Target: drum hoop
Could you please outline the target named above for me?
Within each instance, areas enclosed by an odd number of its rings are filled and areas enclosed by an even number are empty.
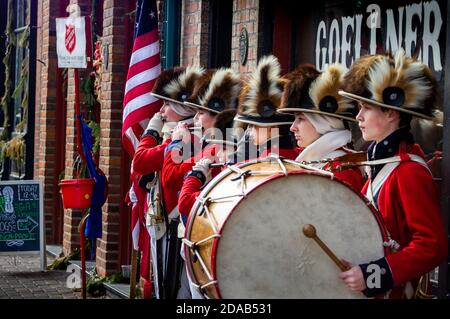
[[[335,176],[328,176],[327,174],[300,168],[300,169],[290,171],[288,176],[292,175],[303,174],[314,175],[334,180],[342,184],[352,191],[364,201],[374,217],[380,231],[383,242],[387,241],[389,238],[388,232],[383,220],[381,213],[371,204],[367,198],[360,193],[354,190],[350,184]],[[212,279],[216,282],[213,286],[218,297],[222,299],[217,276],[216,256],[220,239],[221,238],[212,238],[211,263],[211,273]],[[249,195],[250,194],[260,187],[279,178],[286,177],[281,172],[262,179],[260,184],[246,191],[244,195]],[[237,208],[242,202],[246,196],[242,196],[234,205],[218,230],[217,234],[222,234],[223,229]],[[197,211],[201,203],[197,200],[192,209],[187,221],[187,225],[185,233],[185,237],[191,233],[192,227],[192,220],[196,217],[192,213]],[[191,278],[195,284],[199,284],[197,279],[191,270],[191,264],[192,262],[189,247],[185,246],[185,257],[188,264],[187,270]],[[224,178],[217,178],[217,180],[213,185],[208,184],[199,196],[207,193],[219,183]],[[235,166],[240,168],[267,161],[256,160],[252,160]],[[228,177],[234,171],[227,169],[216,176]],[[386,256],[391,252],[390,248],[383,245],[384,256]],[[286,162],[296,164],[292,161],[286,161]]]

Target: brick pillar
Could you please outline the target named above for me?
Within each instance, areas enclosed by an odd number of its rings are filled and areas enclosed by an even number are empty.
[[[258,57],[258,32],[259,0],[234,0],[233,5],[232,53],[231,58],[231,67],[242,74],[249,74],[256,68]],[[239,40],[241,29],[245,27],[248,32],[248,48],[247,61],[245,66],[240,65],[239,46]],[[264,35],[268,37],[272,35]]]
[[[75,173],[74,164],[77,154],[76,150],[75,107],[75,98],[74,75],[73,69],[68,69],[68,84],[67,101],[66,140],[65,163],[65,178],[76,178]],[[80,239],[78,227],[82,217],[82,211],[78,210],[66,209],[64,212],[64,234],[63,243],[64,253],[67,254],[79,247]],[[71,0],[70,3],[79,5],[81,9],[81,15],[84,16],[90,15],[91,9],[91,0]],[[82,90],[81,85],[83,77],[89,74],[87,70],[79,69],[79,91],[80,107],[83,100]]]
[[[43,182],[45,225],[46,239],[47,243],[60,243],[61,230],[59,226],[63,215],[58,189],[58,179],[60,172],[58,167],[62,166],[57,163],[56,152],[64,150],[64,142],[57,139],[58,124],[56,118],[59,112],[64,112],[63,105],[58,105],[57,77],[60,75],[60,71],[57,67],[56,44],[56,27],[55,18],[58,16],[65,1],[56,1],[44,0],[38,2],[38,11],[37,54],[38,63],[36,65],[36,106],[35,126],[36,130],[35,139],[35,154],[36,160],[34,166],[34,177]]]
[[[122,116],[122,106],[127,67],[127,30],[126,25],[130,17],[126,13],[126,2],[119,0],[104,0],[102,46],[108,45],[109,63],[107,67],[103,66],[102,75],[100,127],[101,125],[100,168],[105,174],[109,183],[109,195],[107,201],[103,207],[103,237],[98,240],[96,265],[98,273],[103,276],[119,269],[120,210],[123,199],[120,195],[121,191],[121,167],[124,161],[121,138]]]
[[[186,65],[196,64],[198,65],[207,66],[208,62],[209,22],[208,18],[209,14],[209,1],[205,0],[187,0],[183,2],[182,15],[183,19],[182,23],[181,64]]]

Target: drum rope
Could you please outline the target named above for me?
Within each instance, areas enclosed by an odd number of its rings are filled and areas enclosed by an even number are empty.
[[[233,166],[229,166],[228,168],[233,172],[239,175],[241,175],[245,172],[244,171],[237,167]]]
[[[252,171],[246,176],[256,176],[269,175],[273,175],[282,173],[282,174],[287,176],[284,171],[280,170],[276,170],[278,171]]]
[[[241,197],[245,195],[246,194],[241,193],[239,194],[237,194],[220,197],[213,198],[209,197],[205,199],[199,198],[201,197],[196,197],[196,198],[200,203],[204,205],[212,203],[218,203],[229,202],[232,200],[228,200],[237,197]]]
[[[193,252],[197,258],[200,263],[201,266],[210,281],[214,281],[214,279],[210,273],[198,250],[194,249]]]
[[[212,280],[209,282],[204,284],[199,287],[202,291],[203,290],[208,287],[208,286],[217,284],[217,280]]]
[[[202,285],[199,285],[195,283],[192,283],[193,286],[198,289],[202,291],[204,291],[207,287],[211,285],[215,285],[217,284],[217,280],[212,280]],[[205,294],[207,299],[211,299]]]
[[[191,251],[195,256],[199,262],[201,267],[207,276],[210,281],[207,283],[201,286],[198,285],[193,282],[192,284],[203,291],[207,286],[214,284],[218,283],[217,282],[210,273],[206,265],[197,248],[199,246],[215,238],[221,238],[221,235],[216,233],[208,237],[196,242],[189,241],[188,239],[184,238],[182,240],[185,245],[189,247]]]
[[[276,159],[285,176],[288,176],[288,171],[286,167],[283,163],[279,157],[276,158]]]
[[[233,201],[231,200],[232,198],[241,197],[245,196],[245,194],[241,193],[239,194],[238,194],[226,196],[214,198],[213,197],[210,201],[210,203],[219,203],[229,202]]]
[[[210,236],[198,241],[194,242],[190,241],[187,239],[183,238],[183,242],[189,247],[193,249],[196,249],[196,247],[201,245],[208,241],[209,241],[215,238],[221,238],[221,235],[219,234],[214,234]]]
[[[203,207],[209,221],[211,227],[214,233],[218,233],[217,225],[217,221],[212,219],[215,217],[213,217],[208,208],[205,204]]]

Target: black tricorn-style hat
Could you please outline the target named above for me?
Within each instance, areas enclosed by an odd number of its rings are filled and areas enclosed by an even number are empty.
[[[194,66],[189,66],[185,67],[178,67],[162,71],[153,88],[151,94],[157,98],[165,100],[182,105],[192,95],[196,81],[203,75],[205,71],[202,67]]]
[[[285,87],[285,95],[283,99],[281,112],[293,112],[314,113],[350,121],[355,121],[356,109],[355,105],[348,99],[338,94],[339,89],[342,85],[346,70],[341,64],[333,64],[328,66],[324,72],[320,74],[314,69],[312,65],[303,65],[294,71]]]
[[[229,109],[236,109],[240,91],[242,86],[242,82],[238,74],[230,68],[222,68],[213,72],[207,72],[198,82],[194,90],[194,94],[197,94],[198,97],[189,99],[185,104],[191,107],[196,108],[203,109],[211,112],[217,114]]]
[[[293,116],[289,114],[285,114],[278,112],[284,85],[284,80],[280,76],[281,67],[276,57],[272,56],[265,56],[260,60],[256,69],[252,74],[249,82],[245,84],[241,92],[240,101],[237,114],[235,121],[248,124],[252,124],[258,126],[271,126],[291,124],[294,120]]]

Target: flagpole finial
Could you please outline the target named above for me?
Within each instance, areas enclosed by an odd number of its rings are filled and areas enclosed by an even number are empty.
[[[66,8],[66,12],[70,13],[69,14],[69,17],[80,17],[81,15],[81,10],[79,5],[77,4],[69,4]]]

